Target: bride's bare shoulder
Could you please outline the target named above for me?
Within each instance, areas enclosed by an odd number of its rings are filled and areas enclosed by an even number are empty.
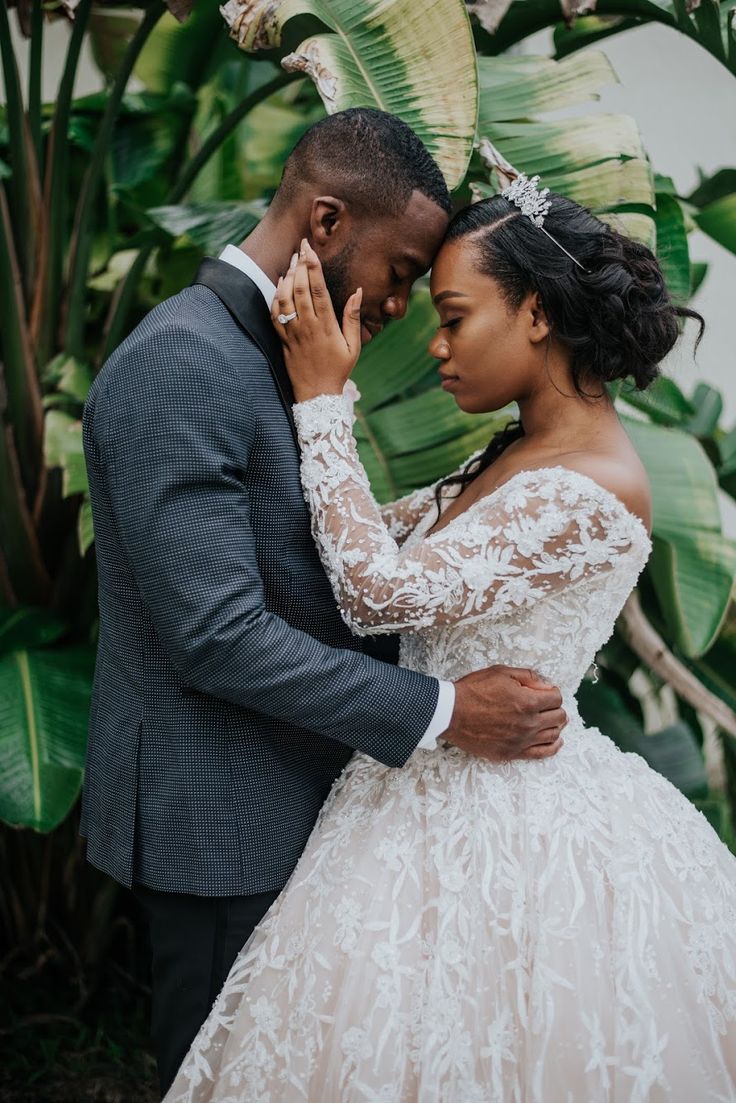
[[[627,509],[641,519],[649,532],[651,528],[652,508],[650,486],[646,471],[640,459],[632,449],[631,454],[624,454],[580,451],[563,454],[557,459],[557,463],[575,470],[592,479],[617,497]]]

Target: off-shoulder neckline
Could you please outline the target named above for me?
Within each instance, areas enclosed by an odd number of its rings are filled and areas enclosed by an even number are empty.
[[[445,531],[465,517],[482,504],[487,504],[503,490],[507,489],[511,484],[523,478],[541,474],[562,473],[584,482],[593,488],[600,499],[613,506],[630,521],[644,538],[647,544],[651,546],[651,537],[642,519],[625,505],[615,493],[609,490],[592,477],[572,468],[558,464],[525,469],[517,472],[504,482],[473,502],[468,507],[437,531],[426,533],[424,538],[428,540],[442,536]]]

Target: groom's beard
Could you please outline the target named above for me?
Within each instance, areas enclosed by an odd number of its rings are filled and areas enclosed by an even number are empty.
[[[323,261],[323,275],[337,318],[338,324],[342,324],[342,316],[346,303],[358,285],[352,286],[353,281],[350,272],[350,263],[355,247],[355,243],[348,243],[342,251],[330,260]]]

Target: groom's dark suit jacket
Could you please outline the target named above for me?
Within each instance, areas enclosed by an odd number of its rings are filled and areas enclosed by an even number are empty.
[[[154,309],[108,360],[91,389],[84,415],[84,442],[94,516],[99,583],[100,634],[92,703],[82,825],[91,862],[127,886],[136,881],[153,889],[207,895],[253,894],[281,889],[299,858],[325,797],[355,748],[392,767],[405,763],[434,715],[438,690],[436,681],[371,658],[343,623],[314,547],[300,481],[289,382],[264,300],[248,276],[223,261],[206,260],[193,285]]]

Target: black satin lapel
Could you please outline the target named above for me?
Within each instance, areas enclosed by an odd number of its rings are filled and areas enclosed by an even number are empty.
[[[292,409],[294,394],[284,361],[281,344],[271,321],[270,315],[261,291],[246,274],[227,262],[206,257],[201,263],[193,283],[205,285],[218,296],[240,327],[255,341],[267,360],[296,442],[297,436]]]

